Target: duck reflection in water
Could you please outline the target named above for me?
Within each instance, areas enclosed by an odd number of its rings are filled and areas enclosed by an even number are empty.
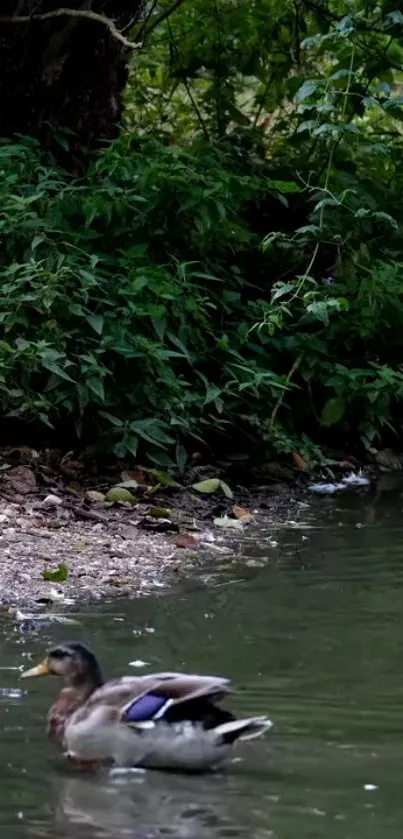
[[[195,778],[173,775],[159,775],[136,771],[103,778],[87,776],[63,778],[59,790],[54,821],[39,835],[45,839],[158,839],[171,836],[180,839],[219,839],[223,836],[244,837],[251,831],[241,829],[242,813],[238,811],[230,777],[219,775],[204,776],[201,784],[195,784]]]

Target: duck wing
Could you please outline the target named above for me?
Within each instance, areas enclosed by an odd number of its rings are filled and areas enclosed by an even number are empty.
[[[203,676],[178,673],[154,674],[150,679],[145,677],[142,694],[130,698],[121,711],[121,721],[129,724],[167,718],[167,711],[171,722],[181,719],[184,715],[188,718],[203,716],[207,708],[212,707],[213,703],[221,700],[229,691],[229,681],[220,677]]]
[[[85,719],[99,708],[110,709],[111,714],[118,716],[121,722],[132,723],[160,719],[168,709],[186,703],[196,704],[200,701],[208,704],[220,701],[230,690],[229,680],[221,677],[165,672],[138,677],[126,676],[108,682],[94,691],[83,707],[74,714],[74,723]]]

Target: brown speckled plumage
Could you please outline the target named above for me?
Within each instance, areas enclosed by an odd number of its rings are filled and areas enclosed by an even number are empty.
[[[217,704],[230,690],[229,682],[226,678],[179,673],[155,673],[140,677],[126,676],[104,682],[97,659],[87,646],[79,642],[70,642],[55,647],[41,663],[27,671],[23,676],[58,675],[64,678],[66,684],[47,714],[47,733],[50,740],[67,754],[71,766],[76,769],[93,770],[113,764],[128,766],[134,765],[165,768],[206,769],[219,763],[228,753],[238,739],[249,739],[262,733],[272,725],[264,716],[238,721],[231,712],[222,709]]]
[[[64,733],[66,722],[78,708],[81,704],[77,701],[77,697],[73,687],[67,687],[62,689],[56,701],[49,710],[47,717],[47,735],[52,743],[62,748],[64,744]]]

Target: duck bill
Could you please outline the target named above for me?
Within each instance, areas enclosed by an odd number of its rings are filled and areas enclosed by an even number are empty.
[[[50,671],[47,659],[44,659],[42,662],[21,674],[21,678],[36,677],[41,676],[50,675],[51,671]]]

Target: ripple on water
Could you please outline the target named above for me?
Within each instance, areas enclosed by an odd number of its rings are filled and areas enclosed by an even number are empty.
[[[7,839],[154,839],[171,836],[189,839],[270,839],[377,839],[384,834],[390,839],[401,838],[401,711],[403,703],[402,633],[403,537],[402,499],[392,494],[367,493],[330,499],[318,498],[300,508],[289,527],[272,527],[260,533],[250,529],[242,542],[238,539],[227,557],[213,553],[207,566],[201,564],[190,579],[173,591],[126,603],[112,604],[74,616],[78,623],[68,627],[48,621],[35,632],[20,633],[7,621],[0,642],[0,706],[2,759],[0,765],[0,830]],[[229,674],[238,688],[230,700],[235,710],[246,715],[268,713],[276,725],[272,733],[239,750],[226,772],[198,778],[158,773],[135,773],[95,778],[70,776],[44,737],[44,716],[57,688],[53,680],[39,680],[20,696],[19,669],[41,655],[49,644],[67,637],[90,639],[110,673],[171,669]]]

